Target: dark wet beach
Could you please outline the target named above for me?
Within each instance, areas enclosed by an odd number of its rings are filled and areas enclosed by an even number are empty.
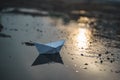
[[[0,69],[0,79],[3,80],[9,80],[7,79],[14,80],[57,80],[95,80],[119,80],[120,76],[120,48],[120,15],[119,6],[114,6],[114,4],[110,5],[110,4],[103,7],[99,7],[99,5],[94,8],[90,5],[91,9],[81,5],[81,8],[74,5],[73,9],[69,4],[70,7],[65,7],[66,11],[59,8],[61,5],[57,7],[48,8],[51,4],[45,7],[42,5],[37,7],[41,8],[19,8],[15,5],[10,3],[10,4],[15,6],[15,8],[13,7],[4,8],[3,6],[8,5],[7,3],[2,5],[0,13],[0,64],[1,62]],[[46,43],[62,39],[66,40],[65,43],[60,52],[60,56],[54,55],[56,56],[46,55],[51,57],[50,59],[55,60],[51,63],[49,60],[48,63],[44,60],[39,65],[31,66],[39,55],[39,53],[35,47],[33,42]],[[42,59],[47,56],[42,55],[41,58]],[[55,4],[57,3],[52,3]],[[41,64],[44,63],[46,64]]]

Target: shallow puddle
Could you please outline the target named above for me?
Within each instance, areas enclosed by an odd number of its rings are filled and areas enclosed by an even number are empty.
[[[3,26],[3,28],[0,33],[2,35],[6,34],[11,38],[1,37],[0,35],[0,61],[1,65],[0,66],[0,70],[2,73],[2,78],[3,80],[10,79],[15,80],[19,79],[40,80],[40,79],[45,80],[51,79],[52,80],[69,80],[94,80],[92,79],[99,80],[119,80],[120,76],[119,77],[120,71],[119,67],[120,63],[120,46],[119,48],[120,40],[120,32],[119,34],[120,27],[119,20],[114,18],[118,16],[113,14],[94,11],[89,12],[84,10],[79,10],[81,11],[72,11],[73,14],[90,14],[88,15],[97,14],[93,17],[83,16],[79,16],[78,20],[71,20],[66,24],[64,24],[64,20],[61,18],[54,18],[50,16],[36,16],[21,14],[9,13],[5,13],[1,12],[0,17],[0,22]],[[63,64],[55,63],[48,63],[40,65],[35,66],[31,66],[39,54],[33,43],[36,42],[42,43],[46,43],[54,41],[61,40],[61,39],[65,39],[65,43],[61,51],[60,50],[60,55],[63,62]],[[111,19],[104,19],[109,16],[111,16]],[[22,11],[28,11],[25,9],[18,9]],[[27,12],[33,12],[35,11],[31,10]],[[39,12],[41,11],[34,10],[37,12],[41,13]],[[103,18],[99,17],[95,17],[98,16],[102,16]],[[9,11],[14,9],[8,9]],[[47,14],[47,11],[43,13]],[[9,77],[4,77],[7,76]]]

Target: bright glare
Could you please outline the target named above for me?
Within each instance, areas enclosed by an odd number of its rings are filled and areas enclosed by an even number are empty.
[[[88,46],[88,41],[90,38],[90,31],[88,29],[84,28],[79,28],[79,31],[77,37],[77,44],[79,48],[87,48]]]

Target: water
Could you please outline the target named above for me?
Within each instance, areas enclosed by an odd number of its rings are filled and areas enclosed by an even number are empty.
[[[91,11],[81,10],[79,11],[71,11],[72,17],[77,17],[77,20],[71,19],[65,25],[64,22],[63,17],[60,17],[56,18],[46,15],[48,16],[35,16],[27,14],[26,16],[25,14],[11,13],[1,12],[0,16],[0,20],[3,27],[4,27],[0,33],[11,36],[12,37],[6,37],[0,36],[0,64],[1,62],[0,69],[0,79],[5,80],[11,79],[12,80],[29,80],[62,80],[81,80],[79,79],[86,80],[119,80],[120,68],[119,70],[120,60],[120,46],[119,48],[120,40],[120,34],[119,32],[120,28],[119,19],[119,15],[115,15],[111,13],[106,13],[99,11]],[[59,40],[64,39],[66,40],[64,45],[60,53],[60,55],[62,59],[64,64],[55,63],[51,63],[43,64],[44,65],[31,66],[32,64],[39,54],[37,50],[34,45],[30,46],[31,45],[26,45],[25,42],[32,43],[36,42],[45,43]],[[35,10],[30,10],[30,12],[28,8],[28,12],[31,13]],[[35,9],[36,13],[39,13],[43,11],[36,11]],[[23,11],[26,10],[27,12],[27,9],[19,9]],[[79,16],[77,14],[84,14]],[[45,14],[49,14],[46,11]],[[92,18],[91,15],[95,15]],[[12,9],[8,9],[9,11]]]

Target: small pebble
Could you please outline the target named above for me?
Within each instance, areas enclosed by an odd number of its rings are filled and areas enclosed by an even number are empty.
[[[108,60],[110,60],[109,56],[107,59]]]
[[[82,69],[87,69],[87,67],[86,67]]]
[[[103,62],[101,59],[100,63],[102,64]]]
[[[98,56],[101,56],[101,54],[98,54]]]
[[[112,57],[114,54],[111,54]]]
[[[83,64],[86,65],[88,65],[88,63]]]
[[[115,71],[115,73],[120,73],[120,71]]]
[[[109,61],[112,63],[113,63],[113,60]]]
[[[110,52],[106,51],[105,54],[108,54]]]
[[[94,62],[97,63],[97,61]]]
[[[82,53],[81,56],[84,56]]]
[[[71,59],[74,60],[74,58]]]

